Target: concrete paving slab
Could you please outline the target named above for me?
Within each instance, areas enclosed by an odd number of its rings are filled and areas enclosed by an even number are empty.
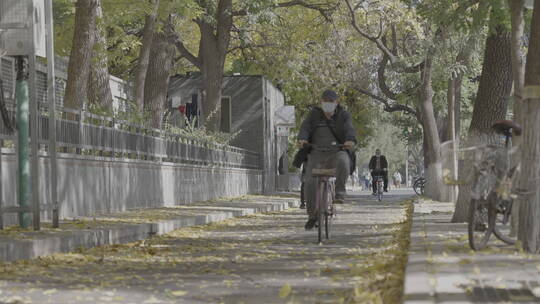
[[[97,214],[91,217],[82,217],[74,221],[63,222],[60,229],[44,229],[40,231],[27,231],[18,233],[0,234],[0,261],[7,262],[23,259],[31,259],[56,253],[75,251],[80,248],[90,248],[103,245],[122,244],[142,240],[155,235],[165,234],[183,227],[213,223],[236,217],[250,215],[258,213],[282,211],[300,206],[297,198],[271,197],[247,197],[229,201],[223,200],[212,202],[197,202],[189,205],[169,208],[158,208],[139,210],[133,210],[121,213],[109,214]]]
[[[469,248],[467,236],[467,223],[450,223],[453,210],[453,204],[436,202],[416,199],[412,226],[408,262],[405,277],[404,303],[540,303],[539,273],[540,256],[520,253],[512,246],[505,245],[493,237],[489,244],[489,248],[483,251],[474,252]]]

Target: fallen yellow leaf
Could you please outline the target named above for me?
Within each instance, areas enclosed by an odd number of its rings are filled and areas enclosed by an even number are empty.
[[[183,296],[187,294],[187,292],[182,290],[178,290],[174,291],[171,291],[171,295],[178,297]]]
[[[290,285],[289,284],[285,284],[281,289],[279,295],[282,298],[286,298],[291,293],[292,289]]]

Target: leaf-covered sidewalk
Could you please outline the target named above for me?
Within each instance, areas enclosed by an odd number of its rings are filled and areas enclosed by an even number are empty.
[[[405,196],[389,196],[386,203],[376,203],[370,196],[357,196],[355,202],[339,206],[339,214],[334,227],[334,238],[322,246],[316,245],[316,231],[303,231],[305,217],[304,210],[294,209],[289,211],[247,216],[209,225],[184,228],[165,235],[134,243],[100,247],[68,254],[60,254],[34,260],[2,264],[0,275],[0,302],[15,303],[218,303],[295,303],[378,302],[393,303],[401,297],[402,278],[406,256],[406,240],[408,235],[407,204],[401,204]]]
[[[444,203],[422,200],[415,204],[410,247],[405,286],[405,303],[540,303],[540,256],[521,252],[513,246],[506,245],[492,236],[489,243],[489,247],[484,250],[476,252],[471,250],[468,243],[467,228],[467,223],[450,223],[454,206],[450,203]]]

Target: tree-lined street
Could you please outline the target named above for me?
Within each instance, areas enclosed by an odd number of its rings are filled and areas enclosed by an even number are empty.
[[[0,304],[43,303],[428,303],[540,302],[540,0],[0,0]],[[316,225],[332,212],[328,204],[334,202],[338,211],[329,240],[318,243]]]

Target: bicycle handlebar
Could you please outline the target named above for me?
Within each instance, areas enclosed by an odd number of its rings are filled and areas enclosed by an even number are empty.
[[[303,145],[306,147],[310,147],[314,149],[314,150],[323,151],[327,151],[335,149],[342,150],[347,149],[345,148],[349,147],[343,144],[323,145],[317,145],[308,143]]]

